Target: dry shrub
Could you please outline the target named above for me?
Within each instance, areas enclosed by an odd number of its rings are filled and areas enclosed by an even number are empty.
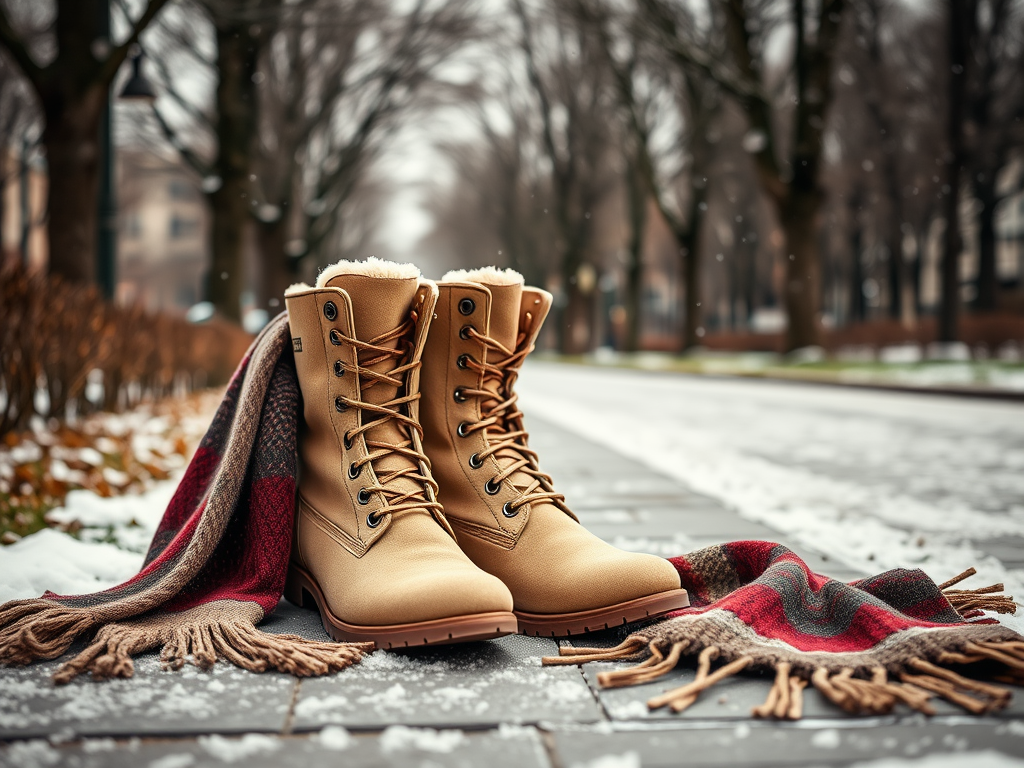
[[[119,410],[145,399],[156,399],[174,393],[186,393],[198,387],[225,384],[252,338],[237,326],[220,320],[193,326],[177,315],[148,313],[139,306],[121,307],[104,300],[94,287],[69,284],[56,277],[26,272],[18,262],[0,266],[0,434],[25,428],[33,415],[61,418],[98,409]],[[90,377],[102,376],[103,402],[93,403],[86,397]],[[37,396],[40,389],[46,391],[48,406]]]

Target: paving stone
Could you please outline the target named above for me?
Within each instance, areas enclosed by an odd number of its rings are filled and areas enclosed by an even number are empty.
[[[682,713],[675,713],[667,708],[650,711],[645,704],[649,699],[665,691],[688,684],[695,679],[695,661],[685,662],[670,673],[650,683],[622,688],[601,689],[597,681],[598,672],[631,667],[632,663],[591,663],[583,666],[584,675],[606,712],[613,720],[654,721],[750,720],[752,708],[765,702],[775,675],[750,673],[727,678],[701,694],[695,703]],[[809,720],[818,718],[837,719],[862,719],[867,716],[850,716],[820,694],[816,689],[810,687],[804,690],[804,719]],[[1011,687],[1014,693],[1012,703],[995,717],[1016,718],[1024,717],[1024,689]],[[964,710],[944,700],[936,698],[932,702],[938,715],[965,715]],[[900,705],[894,712],[894,716],[912,716],[914,711]]]
[[[487,642],[373,654],[359,664],[333,676],[302,681],[294,712],[293,728],[297,731],[316,729],[329,722],[352,728],[375,729],[394,724],[441,727],[480,727],[502,723],[595,722],[603,717],[585,681],[576,667],[541,667],[541,656],[558,655],[554,640],[510,636]]]
[[[318,611],[299,607],[294,605],[283,598],[273,613],[259,625],[260,630],[274,634],[295,634],[308,639],[326,642],[332,641],[330,637],[324,629]]]
[[[402,726],[389,728],[379,734],[351,734],[338,726],[331,726],[320,733],[309,736],[285,737],[251,734],[238,738],[211,736],[193,740],[116,742],[111,739],[95,740],[56,746],[42,740],[18,743],[0,748],[0,765],[58,768],[134,768],[139,765],[154,768],[200,768],[237,763],[248,768],[278,768],[283,765],[301,765],[305,768],[335,768],[340,765],[356,765],[371,768],[404,768],[408,766],[429,766],[433,768],[475,768],[485,764],[490,768],[547,768],[550,764],[539,733],[533,728],[513,727],[482,733],[468,733],[456,730],[414,729]]]
[[[136,657],[134,677],[96,683],[85,675],[64,686],[55,686],[50,677],[61,660],[5,669],[0,674],[0,739],[62,734],[87,735],[155,735],[262,731],[279,732],[284,728],[296,680],[290,676],[276,673],[253,674],[222,661],[206,672],[188,664],[179,671],[163,671],[155,653]]]
[[[553,734],[556,753],[563,765],[599,765],[599,759],[611,765],[613,756],[623,757],[621,764],[645,768],[676,767],[684,764],[689,768],[727,765],[764,766],[844,766],[885,757],[912,759],[927,755],[964,753],[964,765],[970,764],[969,754],[990,749],[1012,757],[1024,757],[1024,727],[1020,722],[1002,723],[982,722],[966,724],[959,722],[926,721],[922,718],[897,725],[876,722],[858,723],[856,727],[808,727],[753,723],[744,723],[731,727],[715,726],[697,729],[644,728],[637,730],[602,728],[556,729]]]

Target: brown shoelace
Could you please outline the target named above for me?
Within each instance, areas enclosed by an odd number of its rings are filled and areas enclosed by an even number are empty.
[[[470,356],[460,364],[480,375],[480,389],[461,388],[462,398],[481,398],[481,420],[460,426],[460,434],[464,436],[483,429],[487,444],[485,449],[476,454],[476,461],[481,462],[491,455],[510,461],[488,484],[493,490],[518,471],[531,477],[527,487],[512,486],[520,493],[519,497],[507,505],[513,517],[522,506],[539,501],[551,501],[571,515],[564,503],[564,496],[554,491],[551,477],[539,469],[537,453],[528,446],[528,434],[523,427],[523,414],[517,407],[518,395],[512,391],[523,360],[534,348],[529,342],[533,316],[528,312],[513,349],[509,349],[495,339],[479,332],[470,325],[467,335],[482,345],[485,355],[492,350],[504,357],[493,363],[477,361]],[[486,387],[487,382],[494,382],[497,386],[493,390]]]
[[[387,402],[377,404],[341,396],[336,399],[336,407],[355,408],[375,416],[344,434],[345,447],[350,448],[357,437],[393,419],[401,425],[410,438],[397,444],[365,438],[368,455],[352,462],[349,468],[349,478],[356,479],[366,464],[373,466],[376,482],[363,488],[361,494],[381,494],[384,499],[384,507],[367,517],[372,527],[385,515],[416,509],[426,509],[448,530],[448,525],[443,516],[441,503],[437,502],[438,485],[429,473],[429,458],[413,446],[412,431],[422,439],[423,431],[418,421],[407,415],[408,405],[421,397],[420,393],[400,395]],[[357,374],[361,393],[378,384],[391,385],[401,393],[409,372],[419,367],[420,361],[400,363],[387,372],[373,371],[372,367],[389,360],[411,360],[413,352],[412,332],[415,328],[418,315],[414,310],[400,326],[367,342],[343,334],[336,330],[331,330],[332,335],[357,349],[357,365],[340,362],[342,369]],[[377,472],[377,462],[394,453],[408,458],[410,465],[399,469]],[[406,477],[415,482],[421,489],[405,492],[391,486],[400,477]],[[397,339],[401,341],[394,349],[383,345]],[[426,467],[428,471],[425,475],[420,467]]]

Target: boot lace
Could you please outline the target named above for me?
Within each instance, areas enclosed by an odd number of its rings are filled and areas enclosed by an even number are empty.
[[[523,426],[523,413],[517,408],[518,395],[513,390],[523,360],[533,349],[530,330],[533,322],[533,314],[527,313],[513,349],[509,349],[495,339],[479,332],[472,325],[466,328],[467,336],[477,341],[484,350],[483,359],[487,359],[492,350],[501,357],[494,362],[480,362],[469,356],[459,361],[460,366],[479,374],[480,389],[460,388],[459,398],[479,398],[481,402],[481,419],[475,422],[465,422],[459,426],[459,435],[467,436],[482,429],[488,446],[474,456],[474,465],[479,466],[488,456],[508,460],[500,472],[487,483],[486,490],[496,494],[502,482],[518,472],[531,478],[525,487],[513,486],[520,494],[516,499],[505,504],[502,512],[508,517],[513,517],[524,506],[533,502],[549,501],[572,516],[565,504],[563,495],[554,491],[551,477],[539,469],[537,453],[528,446],[528,433]],[[492,382],[497,386],[488,389],[488,382]]]
[[[421,365],[420,361],[412,361],[414,344],[412,339],[418,316],[417,311],[412,311],[401,325],[367,342],[346,335],[335,329],[331,331],[332,341],[346,343],[358,349],[356,365],[338,361],[335,366],[358,377],[360,393],[364,393],[376,385],[388,385],[396,388],[398,396],[389,401],[378,404],[343,396],[336,397],[335,405],[339,409],[356,408],[362,412],[361,425],[346,432],[344,436],[345,447],[350,449],[357,438],[389,421],[395,421],[409,439],[392,443],[364,436],[368,452],[366,456],[352,461],[348,469],[350,479],[356,479],[368,463],[373,467],[376,482],[361,489],[358,500],[365,504],[374,492],[382,495],[384,503],[380,509],[367,515],[367,523],[374,528],[385,515],[416,509],[428,511],[447,528],[442,512],[442,505],[437,501],[438,485],[429,473],[430,462],[426,455],[414,447],[412,436],[413,431],[422,439],[423,431],[418,421],[409,416],[409,404],[420,399],[421,393],[402,394],[409,373]],[[392,470],[377,470],[377,463],[394,453],[409,459],[408,465]],[[415,482],[419,489],[404,491],[394,487],[394,482],[404,476]],[[385,372],[375,371],[371,368],[389,360],[396,360],[399,364]],[[394,348],[385,345],[397,339],[399,344]],[[427,467],[427,473],[421,472],[421,467]]]

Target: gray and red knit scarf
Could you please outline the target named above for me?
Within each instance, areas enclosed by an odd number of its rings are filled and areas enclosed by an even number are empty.
[[[301,676],[328,674],[358,662],[373,644],[318,642],[296,636],[266,634],[255,626],[276,608],[282,595],[291,545],[300,396],[290,349],[287,316],[282,313],[267,326],[245,355],[157,530],[140,573],[123,584],[98,593],[12,601],[0,607],[0,664],[23,664],[64,655],[78,638],[89,639],[87,646],[63,664],[53,676],[61,684],[88,670],[97,679],[132,676],[133,656],[159,647],[164,666],[177,670],[188,660],[206,669],[220,657],[253,672],[275,669]],[[981,614],[981,608],[1013,612],[1013,602],[997,593],[1002,585],[970,591],[940,586],[919,571],[895,570],[848,585],[814,573],[791,551],[769,542],[736,542],[672,559],[691,598],[690,607],[635,632],[614,649],[561,648],[562,655],[544,663],[580,663],[634,658],[638,666],[601,673],[602,686],[629,685],[659,678],[686,657],[697,657],[697,676],[690,684],[652,699],[649,706],[683,710],[716,681],[742,670],[772,670],[776,676],[770,697],[755,715],[798,719],[803,688],[811,683],[838,705],[850,711],[886,712],[901,702],[927,713],[931,695],[940,695],[977,714],[1005,706],[1010,691],[959,673],[968,670],[1007,684],[1024,684],[1024,638]]]

